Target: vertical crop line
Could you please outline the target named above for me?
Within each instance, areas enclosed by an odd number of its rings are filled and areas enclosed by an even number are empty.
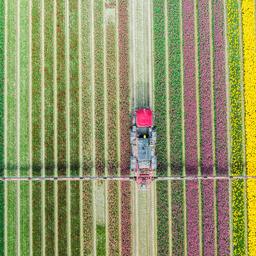
[[[231,173],[230,163],[231,161],[231,149],[230,128],[230,98],[230,94],[229,88],[230,86],[229,81],[229,77],[228,56],[228,48],[227,27],[227,0],[223,0],[224,6],[224,25],[225,53],[225,61],[226,79],[227,88],[226,92],[227,104],[227,129],[228,159],[228,174],[230,177]],[[233,227],[232,222],[233,224],[232,211],[232,182],[229,178],[229,217],[230,237],[230,255],[233,255]]]
[[[16,19],[17,19],[16,26],[16,93],[17,91],[16,114],[17,142],[17,152],[16,150],[17,156],[17,175],[19,178],[20,174],[20,0],[17,0],[17,4],[16,9],[17,14]],[[17,184],[17,190],[16,201],[17,205],[16,212],[17,223],[16,230],[17,234],[16,239],[17,246],[16,250],[18,256],[20,255],[20,241],[21,243],[20,234],[20,181],[18,181]]]
[[[66,109],[67,113],[66,124],[67,129],[66,138],[66,164],[67,162],[66,170],[66,174],[69,178],[70,174],[70,51],[69,46],[70,48],[69,28],[70,24],[69,19],[69,0],[65,0],[65,59],[66,66],[65,71],[66,95]],[[70,213],[71,209],[70,194],[71,185],[70,187],[70,183],[69,179],[66,183],[66,198],[67,202],[66,209],[67,221],[66,225],[67,231],[67,255],[71,255],[71,224]]]
[[[79,176],[81,177],[83,174],[83,149],[82,140],[83,142],[82,135],[82,78],[82,32],[81,9],[82,7],[81,0],[78,0],[78,61],[79,75],[78,79],[79,87]],[[79,238],[80,236],[80,256],[82,256],[84,251],[84,245],[83,241],[84,237],[83,228],[84,221],[83,220],[83,212],[84,208],[83,201],[83,182],[79,180],[79,207],[80,231]]]
[[[212,101],[211,108],[212,117],[211,115],[212,127],[212,145],[213,167],[213,176],[216,176],[216,140],[215,136],[216,124],[215,107],[214,88],[214,28],[213,7],[213,0],[209,0],[209,19],[210,47],[210,59],[211,71],[210,75],[211,83],[211,97]],[[215,179],[213,182],[213,205],[214,211],[213,215],[214,221],[214,255],[217,256],[218,251],[217,234],[218,236],[217,229],[217,192],[216,187],[217,189],[217,183]]]
[[[185,140],[185,117],[184,112],[185,114],[184,97],[184,57],[183,50],[184,46],[183,39],[183,11],[182,0],[179,1],[180,25],[180,60],[181,66],[180,64],[181,74],[181,88],[182,86],[181,93],[181,99],[182,107],[181,105],[182,111],[181,110],[182,127],[182,176],[186,176],[186,169]],[[187,247],[187,218],[186,197],[186,182],[187,181],[183,180],[183,202],[184,222],[184,256],[187,256],[188,252]]]
[[[90,37],[91,39],[90,44],[91,52],[90,56],[91,60],[91,71],[92,91],[92,114],[92,160],[93,164],[92,173],[95,177],[96,172],[95,165],[96,160],[95,157],[96,150],[95,145],[95,75],[94,73],[95,69],[95,65],[94,56],[95,48],[94,41],[95,43],[94,34],[94,0],[91,0],[91,23],[90,21],[91,28],[90,33],[91,31]],[[96,249],[97,245],[96,242],[96,219],[95,194],[95,181],[92,181],[92,197],[93,219],[93,255],[96,256],[97,252]]]
[[[166,111],[167,115],[166,122],[166,131],[167,151],[167,176],[171,176],[171,172],[170,153],[170,118],[168,118],[170,112],[170,108],[169,83],[169,58],[168,60],[169,53],[168,32],[168,13],[167,0],[165,0],[164,6],[165,5],[164,11],[165,17],[165,69],[165,74],[166,80],[165,78],[166,99]],[[171,186],[171,182],[168,182],[168,218],[170,223],[169,226],[169,254],[172,255],[172,220],[171,216],[172,210]]]
[[[29,147],[29,176],[32,177],[32,0],[29,0],[29,97]],[[32,236],[33,230],[33,213],[32,208],[33,210],[32,199],[32,181],[29,181],[29,250],[30,254],[28,255],[32,256],[33,254],[33,240]]]
[[[199,75],[200,70],[199,63],[199,42],[198,15],[198,1],[200,0],[196,0],[194,4],[194,32],[195,54],[195,71],[196,93],[196,108],[197,114],[196,112],[197,120],[196,118],[197,128],[197,155],[198,159],[197,161],[198,175],[200,176],[202,175],[201,168],[201,139],[200,118],[200,97],[199,78],[200,73]],[[199,250],[200,256],[204,255],[203,254],[203,229],[202,224],[203,226],[202,211],[202,183],[200,179],[198,182],[198,203],[199,217],[198,215],[199,221],[198,219],[199,225]]]
[[[6,176],[7,174],[7,145],[8,141],[7,132],[7,115],[8,111],[7,106],[8,108],[7,99],[7,94],[8,74],[7,68],[8,52],[7,47],[8,43],[7,42],[8,28],[7,24],[8,18],[7,20],[8,12],[8,0],[4,0],[4,20],[5,24],[4,29],[4,171],[3,175]],[[7,184],[8,183],[4,182],[4,239],[4,243],[3,247],[4,252],[4,256],[7,256],[7,252],[8,244],[7,235],[8,221],[7,210],[8,206],[7,201]]]
[[[41,54],[40,53],[41,71],[41,99],[42,97],[41,104],[41,121],[42,125],[41,136],[41,161],[42,165],[41,170],[41,174],[44,178],[45,174],[45,90],[44,92],[45,84],[45,50],[44,46],[45,42],[45,24],[44,17],[45,9],[44,0],[41,0],[41,9],[40,13],[41,17],[40,20],[41,24],[40,34],[41,46],[40,50]],[[45,233],[46,235],[45,228],[45,181],[42,181],[41,191],[42,205],[41,209],[41,213],[42,219],[41,217],[42,237],[42,241],[41,250],[42,256],[45,256]]]
[[[239,18],[239,27],[240,55],[240,59],[241,67],[240,71],[241,87],[241,102],[242,122],[242,140],[243,162],[242,166],[243,170],[243,175],[246,176],[246,153],[245,122],[245,97],[244,92],[245,94],[244,73],[244,66],[243,45],[243,33],[242,8],[242,3],[240,3],[244,0],[239,0],[238,2]],[[245,178],[243,187],[244,213],[244,222],[245,228],[244,226],[245,247],[245,254],[248,255],[248,240],[247,219],[247,181]]]
[[[57,4],[56,0],[54,0],[53,15],[53,88],[54,94],[53,98],[54,110],[53,108],[54,115],[53,120],[54,118],[54,143],[54,176],[57,176],[58,148],[58,132],[57,128],[58,122],[58,117],[57,96],[57,35],[56,37],[57,31]],[[54,250],[55,256],[59,255],[58,254],[58,182],[54,180]]]

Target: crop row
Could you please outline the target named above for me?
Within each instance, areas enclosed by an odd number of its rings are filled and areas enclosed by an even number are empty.
[[[13,32],[9,34],[6,39],[8,44],[7,51],[7,65],[5,68],[8,77],[7,86],[7,126],[8,128],[6,132],[7,134],[7,146],[6,150],[8,160],[7,165],[7,175],[16,176],[16,168],[17,164],[16,159],[16,150],[17,146],[16,133],[16,103],[16,88],[15,70],[16,58],[15,52],[16,50],[15,40],[16,22],[16,16],[14,11],[15,5],[15,1],[11,1],[8,5],[7,14],[8,12],[7,22],[6,26],[8,30]]]
[[[78,176],[79,174],[80,161],[79,156],[80,139],[79,134],[80,130],[79,129],[79,106],[80,108],[79,101],[79,67],[78,62],[79,64],[78,45],[79,36],[78,21],[78,1],[70,1],[69,6],[69,57],[70,61],[69,65],[70,85],[69,83],[70,89],[69,91],[70,95],[70,102],[68,103],[70,107],[70,156],[71,169],[70,171],[72,176],[74,175]]]
[[[255,2],[251,1],[242,1],[242,11],[243,33],[243,49],[244,71],[244,79],[245,101],[246,102],[245,109],[246,111],[245,116],[246,138],[246,153],[247,175],[256,175],[255,168],[256,157],[255,150],[255,146],[256,116],[255,105],[256,107],[255,96],[255,89],[256,79],[255,75],[256,65],[256,46],[255,29],[256,25],[255,20]],[[247,213],[248,217],[248,254],[253,255],[256,250],[256,205],[255,201],[256,195],[255,186],[256,188],[256,182],[253,180],[247,180],[247,203],[248,209]]]
[[[45,19],[44,36],[45,37],[44,42],[45,54],[44,59],[45,63],[44,64],[44,72],[45,86],[44,84],[45,98],[44,102],[45,108],[45,141],[45,165],[46,169],[45,172],[46,176],[53,175],[54,171],[54,124],[54,77],[53,73],[54,67],[53,63],[54,57],[54,51],[52,45],[52,39],[54,38],[53,5],[52,1],[48,0],[45,3],[44,21]],[[24,51],[24,56],[28,56],[28,51]],[[24,120],[23,124],[25,125],[26,123]]]
[[[228,155],[227,132],[227,108],[226,89],[225,72],[226,74],[225,65],[225,49],[224,26],[224,5],[222,1],[218,1],[213,3],[213,13],[214,21],[213,36],[214,40],[213,44],[214,52],[214,78],[215,116],[215,123],[216,153],[216,161],[217,173],[221,175],[228,175]]]
[[[115,22],[112,21],[113,17],[110,16],[112,13],[106,18],[110,19],[106,21],[106,57],[107,89],[108,116],[108,130],[107,134],[108,138],[108,171],[109,175],[117,175],[118,171],[118,158],[117,145],[118,141],[117,134],[117,101],[118,100],[117,95],[117,83],[116,70],[117,66],[116,41],[116,32],[117,34]]]
[[[167,161],[166,129],[166,92],[165,88],[166,88],[165,82],[166,76],[165,61],[165,30],[164,23],[165,25],[164,4],[164,0],[156,0],[153,5],[153,21],[154,27],[153,26],[154,47],[154,97],[155,111],[157,114],[155,118],[155,123],[157,127],[158,138],[157,143],[156,149],[158,153],[158,175],[167,175]]]
[[[104,131],[105,120],[104,117],[104,84],[104,67],[103,44],[104,40],[103,35],[103,0],[98,0],[100,1],[95,1],[94,8],[94,45],[95,49],[94,53],[95,71],[95,103],[94,101],[95,107],[95,136],[96,158],[96,173],[99,175],[103,175],[105,170],[105,158],[104,154],[105,150],[105,137],[106,135]]]
[[[181,20],[179,8],[180,8],[180,3],[177,1],[167,1],[168,23],[168,49],[169,57],[168,55],[169,65],[168,71],[169,73],[169,80],[168,84],[169,90],[169,98],[170,108],[167,113],[167,117],[169,117],[170,129],[170,153],[171,175],[182,175],[183,166],[182,159],[182,139],[182,100],[181,71],[181,60],[180,56],[181,52],[180,25]]]
[[[83,1],[81,8],[81,49],[82,53],[81,60],[82,94],[82,139],[81,137],[82,143],[82,155],[83,175],[92,175],[92,115],[95,113],[92,113],[92,72],[92,60],[91,56],[92,56],[91,52],[92,50],[90,46],[91,38],[91,29],[92,25],[90,21],[90,11],[91,5],[90,1]]]
[[[241,88],[242,84],[241,79],[241,55],[240,48],[241,44],[240,39],[240,32],[239,25],[240,27],[239,1],[235,0],[236,1],[227,0],[227,35],[228,57],[229,75],[229,79],[230,111],[230,126],[231,146],[231,171],[233,175],[243,175],[243,165],[244,161],[243,156],[243,136],[242,113],[242,92]]]
[[[57,114],[58,112],[57,119],[57,127],[58,133],[57,137],[58,149],[57,155],[58,159],[58,175],[66,175],[66,118],[67,114],[66,109],[66,94],[65,71],[65,66],[66,64],[65,57],[65,9],[64,2],[60,0],[57,0],[57,35],[56,33],[57,41]]]
[[[119,0],[118,5],[118,15],[119,13],[118,21],[118,34],[119,56],[119,86],[120,98],[119,102],[120,106],[120,150],[120,171],[122,175],[129,175],[129,161],[130,157],[129,130],[130,124],[129,111],[129,83],[128,46],[129,42],[128,25],[128,0]],[[121,211],[120,215],[121,219],[121,254],[125,256],[131,255],[131,243],[132,239],[131,226],[131,187],[129,182],[122,181],[120,186],[121,190],[120,205],[121,203]]]
[[[197,164],[198,166],[197,157],[197,118],[196,83],[196,77],[195,58],[195,54],[194,15],[194,2],[187,0],[183,1],[183,44],[184,66],[184,102],[185,124],[185,136],[186,158],[186,175],[197,175]]]
[[[108,222],[108,226],[109,240],[107,241],[109,245],[109,255],[119,255],[120,248],[119,247],[120,236],[119,231],[119,185],[117,181],[109,181],[108,186],[108,215],[109,217]]]
[[[171,206],[172,212],[171,216],[172,230],[172,251],[176,253],[174,254],[178,256],[184,255],[184,236],[185,232],[184,221],[184,182],[182,181],[172,181],[171,184],[171,202],[172,202]]]
[[[210,18],[209,8],[210,2],[202,0],[198,2],[198,37],[199,63],[199,84],[200,100],[199,98],[200,106],[200,119],[201,141],[201,170],[202,174],[209,175],[213,176],[213,147],[212,132],[213,128],[212,111],[212,105],[213,99],[211,93],[211,47],[210,22],[211,16]]]

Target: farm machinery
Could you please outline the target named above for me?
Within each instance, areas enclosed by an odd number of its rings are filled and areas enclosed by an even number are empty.
[[[153,123],[153,111],[149,108],[142,108],[134,111],[132,115],[132,124],[130,132],[131,153],[130,164],[131,176],[134,177],[138,185],[143,189],[147,188],[153,179],[157,166],[157,159],[155,154],[156,138],[156,130]]]

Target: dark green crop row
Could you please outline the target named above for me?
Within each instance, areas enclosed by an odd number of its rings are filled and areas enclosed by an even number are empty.
[[[119,243],[120,239],[119,228],[119,182],[117,181],[109,181],[108,186],[108,214],[109,218],[108,219],[108,223],[109,241],[108,240],[109,248],[109,255],[118,256],[120,253]]]
[[[105,140],[104,123],[105,125],[104,118],[104,69],[103,46],[103,2],[104,1],[100,0],[95,2],[94,9],[94,44],[95,50],[94,54],[95,68],[95,103],[94,101],[95,107],[95,129],[96,163],[96,173],[99,175],[103,175],[105,170],[105,158],[104,153],[105,145],[104,138]]]
[[[165,26],[164,3],[166,1],[158,0],[154,1],[153,8],[153,21],[154,25],[153,29],[154,39],[154,87],[155,109],[155,123],[157,127],[158,140],[157,140],[158,164],[158,175],[167,175],[167,162],[166,127],[166,90],[166,83],[165,54]]]

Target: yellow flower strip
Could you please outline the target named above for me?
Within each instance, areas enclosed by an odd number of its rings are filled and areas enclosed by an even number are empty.
[[[242,0],[242,11],[243,33],[244,64],[244,75],[245,97],[245,109],[246,113],[245,117],[246,133],[246,151],[247,173],[249,175],[256,175],[256,151],[255,147],[256,143],[256,57],[255,14],[255,4],[254,0]],[[248,216],[248,251],[249,255],[256,255],[256,180],[248,180],[247,184]]]

